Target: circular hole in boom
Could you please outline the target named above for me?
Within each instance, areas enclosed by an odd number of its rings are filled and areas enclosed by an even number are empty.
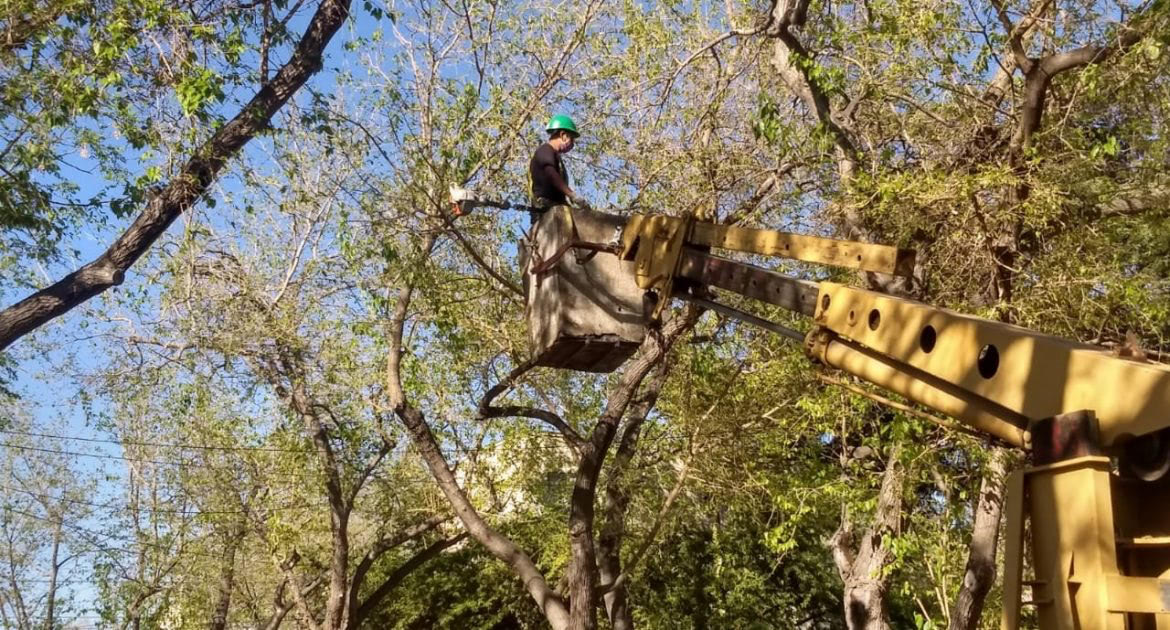
[[[988,379],[992,378],[998,370],[1000,357],[997,349],[993,344],[988,344],[982,347],[977,358],[977,365],[979,372],[983,378]]]
[[[1134,438],[1124,443],[1123,450],[1120,455],[1120,460],[1122,472],[1130,476],[1146,481],[1156,481],[1165,476],[1170,469],[1170,435],[1166,428],[1153,433]]]
[[[935,329],[931,325],[927,325],[922,329],[919,340],[920,347],[924,353],[929,353],[934,349],[937,339],[937,334]]]
[[[875,330],[879,327],[881,319],[880,312],[876,309],[872,309],[868,316],[868,325],[871,330]]]
[[[831,302],[830,297],[828,294],[822,296],[821,301],[821,307],[822,311],[827,310]]]

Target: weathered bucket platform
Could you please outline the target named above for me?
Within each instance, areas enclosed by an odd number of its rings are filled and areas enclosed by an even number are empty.
[[[611,372],[624,363],[636,350],[645,336],[643,312],[643,290],[636,285],[632,261],[621,262],[617,256],[607,253],[596,253],[571,247],[573,241],[609,244],[626,221],[625,217],[598,212],[557,206],[544,214],[531,229],[532,255],[525,256],[526,313],[531,351],[536,365],[590,372]]]

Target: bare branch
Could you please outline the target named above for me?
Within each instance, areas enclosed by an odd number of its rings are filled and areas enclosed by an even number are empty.
[[[350,609],[350,626],[355,627],[360,626],[359,611],[370,604],[369,600],[359,606],[358,601],[358,596],[370,569],[379,558],[387,552],[421,536],[453,518],[451,515],[439,514],[409,526],[380,539],[370,548],[359,562],[355,570],[349,586],[350,591],[347,598]]]
[[[485,261],[475,248],[455,225],[450,216],[444,213],[439,213],[447,226],[448,232],[454,236],[457,241],[479,267],[485,271],[490,276],[510,291],[521,298],[525,297],[523,290],[513,282],[506,278]]]
[[[530,407],[514,405],[502,406],[492,406],[491,402],[514,385],[518,379],[535,367],[535,359],[530,359],[515,368],[500,382],[488,389],[478,407],[478,419],[513,417],[526,417],[543,421],[558,431],[574,454],[578,456],[584,440],[580,434],[557,414],[546,410]]]
[[[413,556],[388,576],[357,610],[351,621],[351,627],[360,627],[364,621],[390,592],[398,586],[411,573],[419,567],[445,550],[461,542],[469,535],[465,532],[450,538],[437,541]]]

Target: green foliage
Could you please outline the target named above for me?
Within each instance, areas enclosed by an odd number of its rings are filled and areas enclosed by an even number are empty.
[[[550,426],[528,417],[482,418],[481,398],[528,357],[524,300],[505,285],[532,282],[516,269],[527,216],[485,209],[449,224],[445,192],[452,183],[520,202],[529,155],[550,112],[570,111],[589,131],[567,160],[577,189],[611,211],[698,212],[752,226],[880,241],[917,248],[921,268],[908,290],[926,301],[1096,343],[1116,344],[1131,334],[1152,352],[1164,352],[1170,333],[1170,224],[1166,208],[1170,92],[1163,39],[1151,38],[1107,61],[1055,77],[1042,124],[1024,145],[1015,144],[1020,74],[998,100],[987,89],[1008,55],[991,8],[949,1],[878,0],[810,5],[807,23],[789,31],[804,44],[782,78],[770,35],[715,37],[764,23],[760,3],[607,2],[579,12],[545,1],[371,4],[330,66],[335,85],[315,91],[233,168],[235,180],[197,210],[88,325],[109,360],[94,378],[107,431],[144,465],[126,497],[153,489],[158,502],[107,519],[143,553],[129,568],[100,553],[94,567],[105,621],[204,625],[216,596],[217,562],[236,540],[242,587],[234,592],[230,623],[263,625],[289,571],[308,583],[325,572],[337,547],[328,502],[331,469],[355,498],[348,531],[350,571],[379,537],[449,509],[386,403],[387,323],[407,295],[402,382],[472,503],[558,587],[568,571],[568,499],[574,486],[575,458]],[[823,383],[797,346],[708,313],[669,358],[670,372],[628,464],[619,468],[611,451],[599,478],[599,529],[613,488],[628,493],[622,548],[634,620],[643,628],[841,627],[842,578],[828,544],[845,524],[861,537],[878,517],[878,493],[889,470],[901,471],[899,525],[877,536],[889,557],[871,576],[883,582],[892,627],[942,628],[960,582],[987,446]],[[205,133],[258,76],[262,9],[213,4],[204,12],[143,0],[21,7],[30,17],[45,12],[38,39],[11,50],[0,93],[9,175],[0,191],[0,275],[28,277],[28,260],[53,258],[60,238],[103,219],[105,206],[123,218],[169,173],[179,149]],[[518,579],[470,538],[413,571],[372,613],[371,628],[536,628],[545,623]],[[493,402],[554,412],[578,433],[588,434],[618,383],[616,376],[527,372]],[[1036,55],[1093,41],[1106,27],[1096,2],[1069,4],[1028,49]],[[365,596],[424,547],[461,529],[450,522],[381,556],[360,591]],[[71,188],[62,147],[77,146],[111,179],[102,196]],[[743,257],[807,280],[868,281],[842,272]],[[802,330],[809,321],[722,293],[718,299]],[[831,111],[827,122],[810,110],[793,79],[807,81]],[[216,446],[178,455],[158,442]],[[269,45],[289,42],[287,27],[270,25]],[[322,587],[307,598],[316,614],[328,604]]]
[[[28,271],[34,263],[54,263],[69,251],[61,247],[85,228],[95,231],[135,210],[142,201],[142,170],[164,167],[166,159],[151,163],[150,156],[182,155],[220,117],[214,106],[234,90],[251,83],[248,66],[266,38],[276,52],[279,33],[262,34],[260,12],[236,3],[214,2],[195,7],[155,0],[104,0],[97,2],[55,0],[7,3],[0,21],[4,43],[0,48],[0,163],[4,176],[0,181],[0,291],[34,282]],[[175,114],[195,117],[187,129]]]

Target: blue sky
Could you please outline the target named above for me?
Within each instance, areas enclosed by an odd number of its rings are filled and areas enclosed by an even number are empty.
[[[100,340],[92,335],[103,326],[91,320],[89,308],[99,306],[92,301],[55,320],[32,335],[16,342],[8,352],[19,360],[13,389],[21,395],[21,407],[32,416],[33,433],[56,437],[39,437],[0,432],[0,444],[5,456],[19,458],[37,455],[64,458],[79,477],[97,480],[97,491],[85,500],[100,505],[118,505],[127,462],[122,448],[94,423],[111,410],[99,397],[85,400],[90,387],[84,380],[85,373],[92,373],[105,363]],[[101,254],[130,221],[111,218],[106,226],[88,226],[63,245],[63,251],[77,250],[76,256],[37,272],[46,285]],[[310,87],[330,93],[342,45],[356,35],[368,35],[378,24],[358,3],[354,5],[355,16],[332,40],[327,50],[325,69],[310,80]],[[92,607],[97,597],[96,589],[85,581],[93,556],[84,554],[73,562],[74,575],[82,580],[70,587],[79,614],[74,627],[94,627],[97,619],[93,611],[78,610]],[[77,198],[84,199],[98,195],[107,189],[93,160],[79,154],[68,157],[68,163],[76,167],[66,175],[79,187]],[[246,86],[236,94],[229,94],[219,115],[229,118],[250,95],[253,86]],[[71,523],[73,527],[94,531],[117,509],[104,510],[95,507],[93,518]],[[143,278],[132,269],[127,275],[125,285],[111,290],[124,293],[144,289]],[[316,3],[309,3],[309,8],[289,23],[293,32],[302,32]],[[149,165],[127,147],[127,167],[141,172]],[[14,441],[31,439],[37,448],[61,451],[59,455],[14,447]],[[222,176],[218,185],[231,194],[239,184],[237,178]],[[19,289],[3,296],[10,304],[24,296]],[[253,156],[260,155],[257,140],[244,150]],[[182,230],[183,218],[170,228],[171,233]],[[41,580],[33,588],[48,586]]]

